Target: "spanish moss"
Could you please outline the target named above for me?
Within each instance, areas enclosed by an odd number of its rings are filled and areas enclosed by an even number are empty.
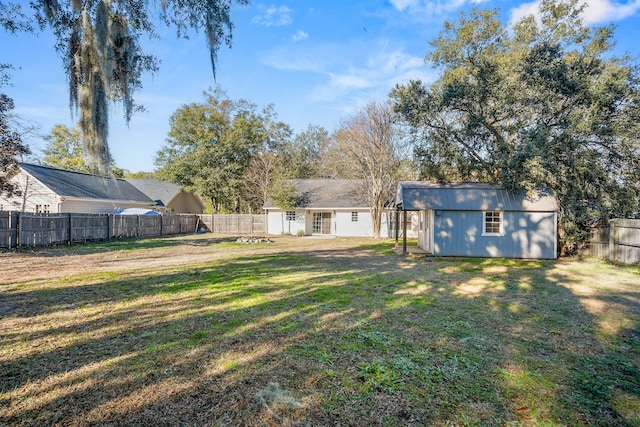
[[[36,8],[39,21],[49,23],[57,39],[56,47],[62,59],[69,83],[70,108],[73,114],[77,114],[83,135],[83,144],[87,166],[95,173],[109,174],[113,163],[108,146],[109,109],[110,103],[121,102],[127,125],[134,112],[144,109],[136,103],[132,95],[142,87],[142,74],[158,71],[158,61],[154,56],[145,54],[140,45],[140,37],[145,34],[155,38],[154,21],[148,14],[148,0],[40,0],[31,4]],[[217,50],[223,42],[230,46],[232,26],[230,16],[231,0],[159,0],[160,19],[167,25],[175,25],[179,36],[186,37],[189,29],[204,30],[211,60],[212,71],[215,79]],[[248,0],[235,0],[239,4],[248,4]]]

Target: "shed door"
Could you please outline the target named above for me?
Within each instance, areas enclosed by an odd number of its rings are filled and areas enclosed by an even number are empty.
[[[331,218],[332,214],[329,212],[315,212],[313,215],[313,234],[331,234]]]
[[[432,226],[431,228],[432,220],[432,210],[423,210],[419,212],[419,240],[418,245],[422,248],[429,252],[433,251],[432,250]]]

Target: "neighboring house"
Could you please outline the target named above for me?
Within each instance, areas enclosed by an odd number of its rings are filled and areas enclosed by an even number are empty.
[[[552,194],[544,194],[534,199],[530,199],[524,194],[515,194],[506,190],[502,187],[485,184],[467,183],[445,185],[422,182],[400,182],[397,188],[396,203],[398,211],[411,211],[419,213],[419,246],[434,255],[447,256],[501,257],[553,259],[557,258],[557,219],[558,205]]]
[[[296,200],[294,208],[288,211],[283,211],[270,200],[265,203],[264,208],[267,214],[267,229],[269,234],[352,236],[373,237],[371,216],[362,180],[309,179],[294,181],[295,187]],[[393,229],[394,223],[393,216],[395,212],[391,208],[382,214],[381,237],[389,237],[394,235]],[[414,236],[417,236],[417,223]],[[411,227],[408,235],[412,236]]]
[[[11,181],[15,183],[19,194],[9,197],[0,195],[0,210],[14,210],[33,213],[114,213],[127,208],[152,208],[155,203],[148,197],[124,179],[99,176],[25,163],[19,163],[20,171]]]
[[[154,209],[161,213],[170,214],[202,214],[205,207],[204,203],[200,197],[193,193],[185,191],[181,186],[177,184],[150,179],[127,179],[127,181],[143,193],[156,202]]]

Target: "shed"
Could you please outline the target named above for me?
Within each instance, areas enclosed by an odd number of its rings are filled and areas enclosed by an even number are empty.
[[[413,211],[419,214],[418,246],[434,255],[449,256],[500,257],[518,258],[557,259],[557,218],[558,206],[554,196],[549,190],[531,197],[524,193],[514,193],[501,186],[478,183],[439,184],[435,183],[410,181],[400,181],[397,186],[396,201],[397,210],[403,212]],[[406,248],[406,240],[402,246]]]

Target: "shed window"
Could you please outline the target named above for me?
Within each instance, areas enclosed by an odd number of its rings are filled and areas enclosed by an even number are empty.
[[[296,215],[295,211],[286,211],[286,220],[289,221],[295,221],[296,219]]]
[[[354,222],[358,222],[358,212],[351,212],[351,221]]]
[[[500,235],[503,233],[502,224],[502,212],[498,211],[488,211],[484,213],[484,227],[483,234],[492,235]]]

